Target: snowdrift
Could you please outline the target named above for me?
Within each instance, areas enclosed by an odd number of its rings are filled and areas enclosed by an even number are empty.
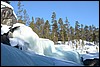
[[[33,52],[29,52],[27,51],[25,52],[14,47],[6,45],[1,43],[1,66],[82,66],[82,65],[75,63],[71,61],[63,61],[56,59],[44,56],[36,54]]]

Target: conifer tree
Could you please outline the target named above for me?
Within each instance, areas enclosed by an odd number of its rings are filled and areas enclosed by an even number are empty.
[[[67,17],[66,16],[65,25],[67,37],[68,43],[69,46],[70,37],[69,34],[70,29],[69,31],[70,24]]]
[[[75,26],[75,38],[77,43],[76,44],[76,49],[77,49],[80,43],[79,44],[80,34],[80,29],[79,31],[80,27],[79,29],[80,26],[78,21],[76,21]]]
[[[34,18],[32,16],[32,21],[29,26],[30,27],[31,27],[34,32],[36,31],[34,22]]]
[[[58,22],[59,24],[59,40],[60,40],[63,42],[61,43],[65,43],[64,36],[64,26],[62,18],[59,18]]]
[[[24,9],[23,14],[24,14],[23,19],[23,23],[27,25],[28,27],[30,23],[30,19],[28,14],[27,13],[26,9]]]
[[[44,37],[43,35],[44,33],[44,29],[43,31],[44,27],[43,29],[44,23],[44,19],[42,17],[42,19],[38,17],[36,19],[36,27],[37,31],[36,32],[39,36],[40,37]]]
[[[86,24],[84,28],[85,34],[85,40],[88,41],[89,41],[88,34],[89,30],[87,29],[89,28]]]
[[[44,25],[44,30],[45,34],[44,32],[44,38],[50,39],[50,25],[48,20],[47,19]]]
[[[54,42],[55,44],[58,40],[58,27],[56,17],[56,13],[54,11],[52,14],[52,18],[51,16],[52,20],[52,29],[51,38]]]
[[[23,19],[23,15],[22,17],[23,13],[22,15],[23,11],[22,5],[23,6],[25,6],[21,4],[21,1],[18,1],[17,7],[18,5],[18,10],[16,16],[17,14],[18,23],[23,23],[24,25]]]

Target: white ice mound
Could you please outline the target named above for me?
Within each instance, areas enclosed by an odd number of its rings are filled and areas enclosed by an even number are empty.
[[[31,28],[27,26],[26,26],[23,24],[17,23],[13,25],[13,27],[20,26],[18,29],[13,32],[13,36],[14,38],[18,38],[25,41],[25,42],[29,43],[29,49],[32,49],[34,46],[35,44],[36,46],[36,42],[39,37],[38,36],[35,32],[33,32]]]
[[[20,26],[18,29],[13,32],[13,37],[18,37],[19,36],[19,37],[23,38],[23,36],[26,37],[33,37],[35,39],[40,37],[29,27],[25,25],[20,23],[17,23],[12,26],[14,27]],[[25,39],[24,38],[24,40],[25,40]],[[20,36],[19,35],[20,34]]]
[[[56,51],[54,46],[54,42],[48,39],[39,38],[39,36],[29,27],[24,25],[24,24],[17,23],[13,25],[13,28],[17,26],[20,26],[18,29],[13,32],[13,37],[16,38],[18,39],[16,40],[20,39],[28,43],[29,45],[28,50],[33,51],[38,54],[45,55],[43,54],[48,54]]]

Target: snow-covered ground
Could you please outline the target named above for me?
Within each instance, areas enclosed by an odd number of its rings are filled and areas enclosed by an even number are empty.
[[[72,43],[72,41],[69,41],[69,45],[68,45],[68,41],[67,42],[65,42],[65,44],[59,44],[58,45],[57,44],[55,45],[56,48],[60,47],[59,49],[63,50],[68,51],[68,50],[75,50],[75,51],[78,51],[80,54],[84,54],[84,53],[86,54],[88,52],[88,53],[97,53],[98,52],[99,53],[99,43],[98,44],[94,44],[94,42],[88,42],[88,41],[85,41],[83,40],[84,43],[84,46],[82,47],[82,40],[80,39],[77,43],[76,40],[74,40],[74,43]],[[76,44],[78,44],[78,46],[76,50]],[[59,41],[61,43],[61,41]],[[59,45],[59,46],[58,46]]]
[[[94,44],[94,42],[92,42],[84,41],[84,46],[83,47],[81,46],[82,42],[81,38],[78,43],[77,41],[76,43],[76,41],[75,39],[73,44],[72,41],[69,41],[69,46],[67,41],[66,43],[62,45],[63,44],[55,45],[55,47],[57,50],[70,51],[77,51],[80,55],[81,58],[82,56],[83,60],[83,61],[87,59],[92,59],[96,58],[99,59],[99,42],[98,44]],[[78,44],[78,48],[76,50],[76,46],[74,45]],[[60,40],[59,42],[61,43]]]

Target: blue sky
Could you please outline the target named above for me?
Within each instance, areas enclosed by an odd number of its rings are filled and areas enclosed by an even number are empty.
[[[32,16],[35,17],[33,18],[39,17],[44,19],[44,21],[49,20],[50,23],[51,21],[52,12],[56,12],[56,20],[58,20],[60,18],[64,19],[62,20],[65,21],[66,17],[67,17],[70,23],[70,25],[74,27],[75,25],[75,21],[79,21],[79,23],[85,25],[83,26],[88,25],[92,25],[92,24],[97,27],[99,27],[99,1],[22,1],[23,6],[24,4],[23,8],[27,10],[28,15],[30,16],[30,21]],[[11,1],[10,0],[11,4],[14,8],[15,13],[16,13],[18,8],[17,5],[18,1]]]

